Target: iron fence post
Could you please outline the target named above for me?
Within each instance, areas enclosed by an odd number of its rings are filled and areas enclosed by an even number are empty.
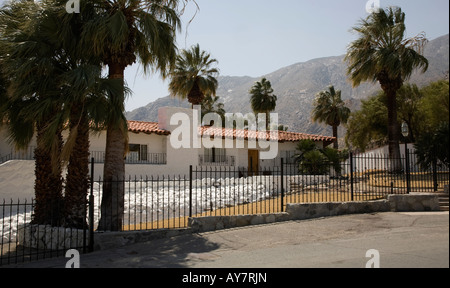
[[[405,170],[406,174],[407,194],[410,194],[411,190],[410,181],[410,175],[409,158],[409,150],[407,149],[405,149],[405,157],[406,157],[405,161],[406,169]]]
[[[189,217],[192,217],[192,182],[193,172],[192,165],[190,165],[189,170]]]
[[[353,168],[354,170],[353,163],[353,152],[350,152],[349,156],[350,158],[350,180],[351,196],[351,201],[354,201],[354,193],[353,180],[354,182],[353,175]]]
[[[285,159],[281,158],[281,212],[284,212],[284,160]]]
[[[86,221],[83,221],[83,225],[82,223],[83,229],[83,243],[82,245],[83,253],[86,253],[87,251],[87,236],[88,224],[87,226]],[[87,199],[85,199],[84,208],[84,215],[86,215],[88,211],[88,206],[89,204]]]
[[[432,165],[432,170],[433,186],[433,191],[436,192],[438,191],[438,187],[437,170],[437,159],[434,159]]]
[[[94,197],[93,193],[94,179],[94,157],[92,157],[91,160],[91,173],[90,186],[89,207],[89,243],[88,252],[93,252],[94,242]]]

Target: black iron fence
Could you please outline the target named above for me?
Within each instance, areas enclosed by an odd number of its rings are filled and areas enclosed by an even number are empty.
[[[144,230],[186,227],[188,215],[189,179],[185,176],[171,177],[147,177],[143,178],[131,177],[118,181],[111,181],[107,182],[101,179],[92,182],[92,194],[94,198],[93,224],[94,230],[102,229],[106,231],[115,230],[111,227],[120,227],[120,231]],[[117,202],[119,198],[110,198],[109,203],[105,203],[107,197],[103,197],[107,186],[114,191],[123,191],[123,201]],[[102,206],[111,208],[102,210]],[[120,215],[117,214],[120,209]]]
[[[177,176],[162,178],[147,177],[124,179],[120,181],[114,181],[113,185],[124,187],[124,205],[121,217],[103,216],[121,220],[120,225],[122,231],[186,227],[190,217],[239,215],[284,212],[287,203],[362,201],[381,199],[390,194],[406,194],[416,192],[431,192],[441,190],[449,183],[449,171],[447,166],[440,164],[433,168],[423,169],[416,164],[415,155],[411,154],[398,160],[402,169],[393,171],[392,166],[394,160],[385,155],[356,155],[350,154],[347,160],[336,163],[328,162],[308,163],[282,162],[277,166],[255,171],[249,168],[230,166],[190,166],[189,176]],[[97,201],[95,207],[95,222],[101,219],[102,212],[100,208],[105,181],[99,180],[93,183],[95,197]],[[120,206],[111,202],[111,206]]]
[[[92,250],[93,243],[89,235],[88,225],[84,225],[83,229],[77,229],[66,227],[61,223],[55,223],[44,225],[33,223],[34,213],[34,209],[36,204],[34,200],[30,201],[26,200],[14,202],[11,200],[8,202],[4,200],[0,204],[0,266],[54,257],[64,256],[68,249],[76,249],[81,253],[85,253]],[[90,218],[87,215],[86,219]]]
[[[418,157],[415,153],[408,152],[407,150],[406,154],[397,159],[390,158],[389,155],[375,154],[350,155],[349,159],[344,162],[342,168],[343,174],[347,177],[351,177],[354,189],[365,192],[378,191],[384,193],[388,192],[392,194],[418,192],[436,192],[439,190],[443,190],[444,186],[449,184],[449,167],[440,161],[436,161],[429,167],[424,167],[419,164]]]
[[[111,182],[91,179],[89,203],[86,207],[87,226],[81,231],[74,229],[32,225],[34,202],[0,202],[0,220],[1,252],[0,265],[61,254],[69,248],[88,250],[93,244],[93,231],[106,231],[115,230],[126,231],[180,228],[187,227],[189,217],[220,216],[284,212],[287,203],[363,201],[381,199],[390,194],[404,194],[418,192],[430,192],[443,190],[444,185],[449,185],[449,168],[438,161],[428,169],[419,166],[412,153],[398,160],[396,170],[392,169],[393,160],[385,155],[356,155],[350,154],[347,160],[334,163],[328,161],[314,162],[297,162],[280,160],[279,165],[267,169],[257,170],[231,166],[190,166],[189,174],[169,177],[134,177]],[[108,186],[112,190],[123,191],[123,199],[111,197],[111,203],[106,203],[105,190]],[[94,168],[91,164],[91,174]]]

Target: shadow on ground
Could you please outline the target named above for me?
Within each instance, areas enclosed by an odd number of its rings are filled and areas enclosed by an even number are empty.
[[[211,242],[199,235],[195,234],[189,234],[181,236],[154,240],[143,243],[139,243],[124,247],[102,251],[98,251],[80,256],[80,268],[109,268],[113,267],[122,268],[183,268],[188,267],[187,263],[190,261],[200,260],[205,261],[218,257],[212,253],[221,246]],[[62,259],[64,262],[68,259]]]

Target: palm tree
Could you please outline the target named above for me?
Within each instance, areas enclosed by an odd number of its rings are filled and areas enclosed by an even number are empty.
[[[102,214],[109,219],[100,222],[100,229],[105,228],[115,230],[120,230],[123,207],[123,184],[113,185],[112,180],[122,181],[124,177],[124,157],[127,146],[127,124],[124,114],[124,103],[126,91],[123,76],[125,68],[138,60],[143,64],[145,73],[150,70],[158,71],[165,77],[175,61],[176,54],[175,33],[180,26],[179,14],[177,10],[179,3],[186,3],[190,0],[163,0],[149,1],[127,0],[107,1],[95,0],[81,2],[80,13],[72,16],[68,13],[62,12],[65,17],[61,18],[59,33],[66,48],[72,44],[77,48],[73,60],[90,59],[90,55],[98,59],[109,68],[109,79],[117,86],[121,87],[118,92],[109,91],[107,99],[107,116],[103,123],[107,128],[107,142],[104,174],[105,186],[102,204]],[[54,77],[57,73],[49,77],[50,73],[41,65],[37,65],[33,74],[39,75],[42,70],[47,78],[37,82],[35,78],[31,83],[39,83],[35,89],[31,89],[32,85],[23,85],[34,93],[32,99],[47,99],[46,104],[55,103],[62,104],[49,96],[61,97],[64,86],[61,77]],[[46,115],[52,115],[56,119],[48,119],[36,127],[49,130],[49,127],[55,128],[68,114],[69,109],[65,109],[65,113],[57,114],[64,108],[72,106],[65,104],[61,106],[56,106],[54,111],[46,113],[41,109],[35,110]],[[75,114],[79,113],[78,123],[85,127],[81,130],[86,131],[84,117],[88,109],[70,109]],[[41,60],[45,64],[54,63],[55,57],[49,59],[39,55],[34,57],[35,62],[25,62],[30,68],[31,64]],[[65,7],[66,1],[62,0],[50,0],[41,2],[52,4],[56,7]],[[67,29],[73,29],[77,37],[63,37]],[[74,17],[84,20],[83,25],[76,25],[70,24]],[[71,126],[71,133],[79,134],[81,125]],[[65,55],[58,55],[60,61],[67,61],[72,64]],[[53,50],[44,47],[38,52],[45,53]],[[76,102],[76,106],[87,108],[83,102]],[[45,105],[39,100],[41,107],[52,107]],[[30,29],[34,25],[22,25]],[[53,80],[52,85],[47,85],[48,81]],[[82,95],[92,95],[83,91]],[[14,25],[21,22],[15,20]],[[118,206],[113,209],[113,203]],[[71,117],[74,121],[78,117]],[[38,139],[42,135],[38,132]],[[44,135],[51,135],[49,131]],[[73,147],[76,141],[72,140]],[[51,87],[55,90],[45,89]],[[29,72],[27,76],[33,75]],[[41,157],[47,159],[51,157]]]
[[[65,2],[60,0],[49,0],[50,4],[43,26],[47,28],[47,34],[53,36],[55,48],[65,52],[67,71],[64,75],[61,88],[65,96],[62,100],[66,111],[62,111],[67,115],[62,118],[64,123],[68,123],[69,135],[63,148],[61,156],[63,163],[68,163],[65,185],[64,210],[64,225],[76,228],[82,228],[85,224],[86,206],[89,181],[89,133],[93,127],[103,126],[108,118],[115,110],[108,100],[117,95],[122,95],[124,89],[116,79],[104,79],[101,74],[102,70],[101,60],[97,55],[90,53],[89,48],[82,45],[84,28],[95,18],[96,14],[81,15],[76,13],[65,13]],[[91,12],[93,7],[84,6],[85,11]]]
[[[99,230],[121,230],[122,222],[124,207],[124,184],[125,168],[124,158],[128,148],[127,129],[127,123],[124,113],[125,92],[124,87],[124,74],[125,68],[138,61],[144,66],[144,73],[151,71],[158,71],[164,79],[175,62],[177,49],[175,43],[176,31],[180,29],[179,4],[188,2],[188,0],[114,0],[108,1],[95,0],[81,2],[80,13],[91,19],[84,27],[82,34],[82,47],[91,47],[91,52],[100,58],[108,68],[108,77],[117,81],[122,88],[122,92],[115,95],[110,95],[109,100],[112,109],[106,122],[107,132],[106,149],[104,171],[104,187],[101,207],[102,215],[99,226]]]
[[[273,95],[274,90],[273,90],[270,82],[265,77],[260,81],[255,83],[252,87],[249,92],[251,96],[251,100],[250,101],[252,109],[255,114],[262,113],[266,113],[266,130],[269,130],[270,124],[270,112],[275,110],[276,106],[277,96]]]
[[[345,60],[349,62],[347,74],[349,74],[354,87],[359,86],[363,82],[368,81],[379,82],[387,97],[389,154],[391,159],[391,169],[393,172],[401,170],[399,140],[400,136],[397,115],[396,95],[398,91],[416,68],[421,68],[424,73],[428,68],[428,61],[423,55],[423,49],[427,41],[423,33],[415,37],[405,39],[405,15],[399,7],[390,7],[385,10],[381,9],[377,12],[370,15],[366,19],[361,21],[358,26],[352,29],[359,34],[359,38],[350,44]]]
[[[280,126],[279,124],[277,128],[276,126],[276,130],[280,131],[284,131],[284,132],[288,131],[289,127],[282,124],[280,124]]]
[[[296,149],[296,153],[293,157],[295,161],[298,165],[299,172],[303,174],[309,174],[316,175],[325,174],[327,171],[326,155],[322,153],[316,145],[314,141],[308,139],[306,140],[302,140],[297,144]]]
[[[57,206],[65,211],[50,214],[59,216],[58,223],[70,227],[82,228],[85,224],[86,199],[88,188],[89,158],[89,136],[90,126],[105,121],[99,116],[106,115],[108,110],[105,99],[104,91],[113,91],[106,80],[101,79],[101,70],[100,61],[91,57],[90,53],[84,53],[78,42],[83,24],[77,15],[67,19],[69,14],[65,12],[65,2],[58,6],[58,1],[49,1],[40,2],[40,17],[22,17],[30,20],[25,25],[9,32],[3,45],[8,52],[8,71],[13,80],[9,90],[13,92],[6,102],[11,138],[19,148],[27,146],[33,135],[34,126],[37,128],[36,168],[36,198],[38,199],[35,211],[35,222],[46,224],[46,211],[52,211],[48,205],[41,205],[42,202],[51,202],[52,194],[56,189],[49,190],[51,178],[44,175],[53,174],[61,180],[61,166],[63,162],[68,162],[63,204]],[[69,136],[62,148],[61,132],[64,126],[68,126]],[[13,14],[5,11],[8,21],[4,27],[14,27]],[[33,27],[33,30],[25,31],[24,27]],[[47,106],[54,108],[48,111]],[[54,146],[58,149],[47,149]]]
[[[222,119],[222,123],[224,124],[225,114],[226,112],[224,108],[224,104],[220,102],[218,102],[219,100],[219,96],[206,95],[201,104],[201,115],[202,117],[209,113],[214,113],[218,114],[221,118]]]
[[[35,207],[33,217],[33,223],[54,225],[60,220],[62,207],[62,187],[61,166],[58,159],[53,156],[61,152],[62,140],[61,133],[63,125],[55,125],[50,129],[49,123],[58,123],[58,112],[61,108],[60,104],[54,101],[58,95],[58,77],[61,73],[60,67],[55,64],[55,54],[52,46],[45,37],[38,38],[39,26],[38,24],[42,16],[38,5],[27,1],[16,1],[4,6],[0,11],[0,33],[2,37],[0,44],[3,72],[9,82],[7,102],[2,103],[8,122],[9,138],[19,148],[27,147],[36,129],[36,138],[37,146],[34,153],[35,159]],[[53,135],[50,145],[45,135]]]
[[[215,96],[218,85],[218,82],[216,78],[219,72],[217,68],[211,67],[219,62],[216,59],[212,58],[210,54],[201,50],[198,44],[187,50],[182,50],[177,57],[175,68],[171,74],[171,81],[169,85],[169,90],[173,96],[177,96],[182,99],[188,99],[188,102],[193,105],[201,105],[206,94],[207,95]]]
[[[329,173],[333,170],[329,168],[332,168],[339,176],[342,169],[341,165],[341,161],[348,159],[348,153],[346,150],[342,151],[333,148],[325,147],[321,149],[317,147],[314,141],[308,139],[306,140],[302,140],[297,144],[296,149],[297,153],[293,155],[294,161],[298,164],[299,172],[301,173],[317,175]]]
[[[324,123],[332,127],[333,131],[333,137],[335,137],[334,146],[335,149],[338,149],[338,128],[342,123],[346,123],[350,115],[350,110],[345,104],[342,100],[340,90],[335,90],[334,86],[330,86],[327,91],[322,91],[317,94],[314,103],[314,108],[312,112],[312,120],[315,122],[319,122]]]

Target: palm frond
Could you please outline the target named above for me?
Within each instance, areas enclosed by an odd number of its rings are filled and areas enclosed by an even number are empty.
[[[351,79],[354,87],[359,86],[362,82],[369,81],[379,81],[381,74],[387,74],[389,79],[395,80],[400,79],[404,81],[408,79],[416,68],[421,68],[422,72],[426,71],[428,67],[428,60],[422,55],[427,41],[424,32],[412,38],[404,38],[406,30],[405,21],[405,15],[399,7],[390,7],[385,10],[381,10],[377,13],[373,13],[365,19],[361,20],[358,26],[352,28],[360,37],[349,45],[345,59],[348,64],[347,72]]]
[[[208,94],[215,95],[218,85],[217,77],[219,73],[219,69],[211,66],[219,62],[215,59],[211,58],[210,54],[201,50],[199,44],[193,46],[188,50],[185,49],[181,50],[176,60],[175,67],[171,73],[171,81],[169,84],[169,90],[173,96],[179,97],[182,99],[188,98],[188,95],[198,88],[200,94],[202,94],[201,98]],[[202,103],[202,99],[199,99],[198,103]]]
[[[273,90],[270,82],[264,77],[262,80],[255,83],[252,87],[249,92],[251,96],[250,100],[252,109],[256,113],[266,113],[267,111],[271,111],[275,110],[276,106],[277,96],[273,94]]]

